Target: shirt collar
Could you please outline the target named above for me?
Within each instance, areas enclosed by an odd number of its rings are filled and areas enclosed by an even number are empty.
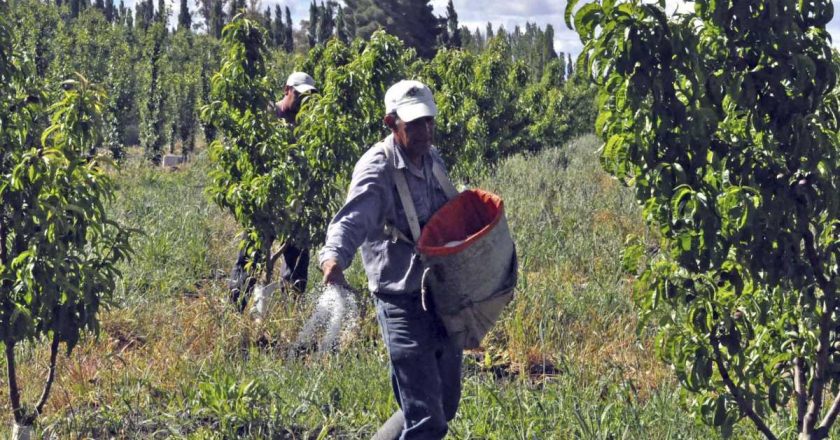
[[[408,169],[408,171],[417,176],[423,178],[425,169],[431,162],[431,154],[427,153],[423,159],[423,167],[417,167],[410,163],[404,155],[402,148],[396,143],[392,132],[387,138],[386,141],[388,146],[393,148],[396,153],[394,166],[398,169]]]

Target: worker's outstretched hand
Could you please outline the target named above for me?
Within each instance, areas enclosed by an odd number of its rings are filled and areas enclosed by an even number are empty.
[[[333,285],[347,286],[347,282],[345,278],[341,267],[335,259],[328,259],[322,264],[321,268],[324,274],[323,279],[323,284],[328,285],[335,284]]]

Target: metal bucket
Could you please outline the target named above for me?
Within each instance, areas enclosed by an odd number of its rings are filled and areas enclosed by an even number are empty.
[[[34,430],[32,425],[21,425],[15,422],[12,434],[12,440],[29,440],[34,438]]]
[[[482,190],[467,190],[451,200],[437,211],[424,226],[417,248],[425,267],[422,284],[424,296],[429,296],[449,335],[464,348],[477,348],[486,334],[498,319],[505,305],[511,301],[517,279],[517,262],[514,245],[504,213],[503,201],[499,196]]]

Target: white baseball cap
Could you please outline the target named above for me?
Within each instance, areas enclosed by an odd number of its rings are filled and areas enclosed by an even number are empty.
[[[385,104],[386,114],[396,112],[397,116],[405,122],[409,122],[422,117],[433,117],[437,115],[437,110],[433,95],[431,91],[427,86],[420,82],[415,80],[401,80],[389,88],[385,95]]]
[[[286,86],[292,87],[300,93],[306,93],[313,90],[316,90],[315,83],[314,79],[309,75],[303,72],[294,72],[287,77]]]

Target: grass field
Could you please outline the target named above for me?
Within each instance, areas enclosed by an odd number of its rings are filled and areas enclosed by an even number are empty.
[[[103,316],[100,337],[87,339],[68,357],[60,357],[58,377],[47,410],[36,427],[40,435],[62,438],[368,438],[396,407],[389,388],[386,359],[368,297],[364,297],[361,329],[339,354],[288,360],[286,353],[311,308],[314,291],[299,300],[280,297],[259,329],[227,303],[224,277],[236,254],[236,223],[203,196],[209,165],[203,150],[187,166],[173,172],[150,169],[139,159],[130,159],[121,171],[119,197],[113,208],[118,219],[145,232],[134,239],[135,259],[124,267],[115,303]],[[517,156],[504,162],[478,185],[502,195],[519,252],[521,271],[517,296],[481,351],[467,353],[462,405],[451,427],[451,439],[639,439],[716,438],[719,434],[697,423],[684,408],[671,372],[657,360],[649,338],[638,338],[630,293],[631,278],[621,270],[620,253],[626,234],[647,235],[630,192],[599,170],[596,138],[589,136],[534,156]],[[43,345],[28,345],[19,350],[24,396],[31,401],[36,397],[36,378],[43,377],[48,353]],[[347,278],[363,290],[364,276],[357,260]],[[736,438],[757,437],[753,428],[744,422],[736,428]],[[316,285],[321,275],[311,267],[311,285]],[[8,414],[8,397],[4,393],[0,410]]]

